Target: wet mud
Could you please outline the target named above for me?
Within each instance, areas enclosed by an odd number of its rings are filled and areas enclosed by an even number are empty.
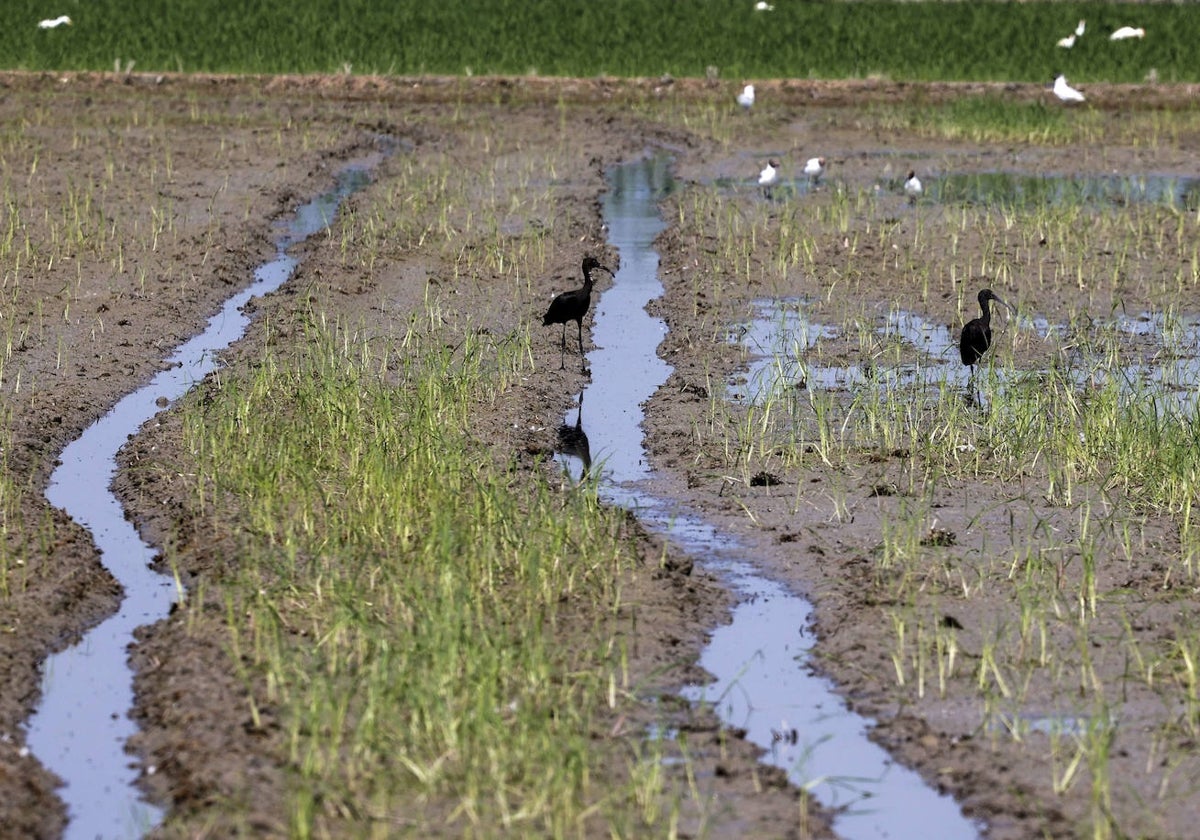
[[[3,316],[11,338],[0,387],[13,432],[3,448],[24,489],[4,534],[10,545],[37,544],[12,591],[0,595],[0,758],[0,823],[23,837],[59,837],[68,819],[52,774],[29,753],[23,726],[41,696],[40,662],[118,609],[122,593],[84,532],[43,498],[57,454],[90,423],[161,370],[168,351],[193,335],[275,250],[272,223],[330,185],[336,168],[391,135],[412,155],[450,156],[465,172],[490,170],[496,147],[512,155],[510,190],[529,188],[524,175],[553,149],[571,164],[552,183],[555,222],[546,228],[544,267],[532,278],[537,306],[496,297],[486,270],[462,283],[452,249],[385,249],[371,270],[345,260],[338,242],[301,245],[297,273],[279,291],[247,304],[257,320],[222,363],[251,366],[261,342],[304,340],[281,324],[317,311],[383,330],[436,298],[449,311],[473,311],[497,335],[531,324],[538,377],[516,384],[514,399],[480,412],[473,431],[499,454],[573,491],[555,450],[580,460],[576,415],[594,465],[606,457],[589,400],[573,415],[590,378],[559,360],[559,329],[538,323],[552,295],[576,284],[583,251],[611,260],[601,203],[611,168],[660,148],[670,152],[674,177],[684,186],[716,184],[750,216],[764,211],[754,183],[762,157],[783,150],[787,167],[821,152],[831,161],[822,185],[783,195],[778,214],[792,201],[837,202],[833,185],[880,186],[888,226],[951,238],[931,203],[911,208],[888,185],[912,163],[931,185],[947,170],[1094,173],[1119,168],[1185,183],[1200,137],[1189,129],[1162,147],[1100,141],[1075,149],[938,141],[860,123],[863,108],[992,92],[1033,99],[1045,93],[1034,86],[911,86],[871,82],[763,84],[760,107],[732,132],[713,136],[671,116],[636,117],[628,102],[725,101],[725,87],[674,81],[256,79],[47,75],[3,78],[0,112],[23,132],[24,144],[0,165],[25,185],[26,210],[69,206],[80,183],[95,183],[88,237],[18,278],[23,292]],[[853,252],[839,230],[820,240],[820,276],[773,272],[769,240],[753,256],[750,283],[709,271],[716,235],[686,238],[670,225],[656,240],[663,294],[649,308],[666,326],[657,352],[672,371],[644,406],[649,492],[695,510],[743,545],[761,573],[812,604],[794,628],[814,638],[812,668],[874,725],[870,738],[936,790],[950,795],[988,837],[1080,836],[1094,820],[1086,781],[1056,792],[1040,738],[1077,731],[1081,717],[1049,692],[1029,698],[1024,741],[985,726],[970,690],[920,697],[894,679],[889,589],[874,563],[883,521],[905,505],[912,467],[902,452],[879,451],[835,473],[813,460],[788,468],[766,461],[735,472],[695,441],[714,400],[753,401],[754,350],[742,340],[761,314],[786,300],[813,325],[844,324],[850,315],[930,345],[955,334],[973,298],[938,270],[925,290],[892,270],[905,254],[879,253],[868,234]],[[270,707],[250,721],[245,687],[229,670],[219,594],[208,592],[198,607],[140,630],[131,651],[138,726],[128,760],[139,768],[141,790],[167,814],[155,837],[287,832],[285,737]],[[649,562],[627,589],[641,609],[632,663],[659,701],[644,716],[608,728],[611,738],[641,739],[650,726],[687,733],[696,776],[670,782],[696,796],[680,827],[692,836],[832,837],[833,815],[807,800],[782,771],[760,763],[762,749],[679,697],[684,686],[707,683],[699,658],[712,629],[727,622],[739,596],[713,571],[662,545],[662,538],[631,523]],[[179,418],[167,410],[123,451],[115,486],[145,540],[170,552],[181,584],[199,592],[235,559],[230,535],[207,530],[191,496]],[[1171,784],[1193,775],[1190,761],[1150,774],[1154,698],[1131,696],[1112,754],[1113,809],[1132,833],[1186,837],[1195,799]],[[1031,494],[983,482],[938,494],[935,527],[951,535],[927,544],[930,568],[978,565],[998,548],[989,533],[1042,520],[1069,531],[1069,511],[1042,509]],[[1050,325],[1075,324],[1077,312],[1112,313],[1116,297],[1132,315],[1159,310],[1135,285],[1099,289],[1026,282],[1042,258],[1021,253],[997,290]],[[1146,521],[1138,555],[1104,567],[1098,586],[1138,593],[1138,631],[1152,634],[1185,593],[1162,587],[1163,569],[1178,550],[1169,521]],[[956,623],[963,651],[976,653],[1007,604],[999,597],[974,611],[950,607],[938,620]],[[820,328],[798,340],[823,349],[819,369],[854,370],[854,347]],[[1188,108],[1190,89],[1162,87],[1138,107]],[[1034,329],[1007,351],[1032,370],[1042,363]],[[813,387],[861,388],[857,374],[810,375]],[[1102,681],[1125,667],[1116,648],[1092,658]],[[1088,91],[1098,108],[1119,109],[1127,90]],[[1156,204],[1150,189],[1123,199],[1106,190],[1095,203]],[[1175,303],[1182,312],[1200,313],[1200,294],[1186,288]],[[52,213],[33,229],[39,241],[58,241]],[[664,219],[678,219],[678,195],[665,201]],[[960,244],[994,258],[988,242]],[[584,321],[585,348],[601,341]],[[150,211],[170,208],[169,225]],[[1186,208],[1191,192],[1170,193]],[[782,314],[783,329],[804,332]]]

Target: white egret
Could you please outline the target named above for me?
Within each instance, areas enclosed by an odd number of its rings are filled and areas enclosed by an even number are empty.
[[[910,204],[915,204],[917,200],[923,193],[923,187],[921,182],[914,172],[916,171],[910,169],[903,186],[904,191],[909,200]]]
[[[1068,84],[1065,75],[1059,73],[1054,80],[1053,91],[1056,96],[1063,102],[1084,102],[1085,98],[1082,92]]]
[[[753,106],[755,99],[755,92],[753,84],[747,84],[742,91],[736,98],[738,104],[744,109],[748,111]]]
[[[779,163],[772,158],[761,171],[759,177],[758,184],[763,188],[764,194],[768,199],[772,197],[772,189],[779,179],[779,175],[778,171]]]
[[[38,28],[43,29],[54,29],[62,25],[70,25],[73,23],[68,15],[63,15],[53,19],[47,19],[41,20],[38,24]]]
[[[1133,38],[1143,38],[1145,34],[1144,28],[1136,28],[1128,26],[1122,26],[1113,32],[1110,36],[1110,41],[1123,40]]]
[[[815,157],[807,160],[803,173],[810,179],[810,184],[815,185],[824,172],[826,161],[824,157]]]
[[[755,10],[760,12],[767,11],[773,11],[775,7],[769,4],[763,0],[759,0],[755,5]]]
[[[1086,21],[1081,19],[1078,23],[1074,31],[1071,35],[1060,39],[1056,42],[1059,47],[1070,49],[1074,46],[1076,39],[1083,36],[1086,26]]]

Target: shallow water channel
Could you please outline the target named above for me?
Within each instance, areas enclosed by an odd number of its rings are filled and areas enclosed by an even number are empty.
[[[277,290],[292,274],[298,262],[287,250],[328,226],[342,199],[369,183],[369,172],[383,157],[376,155],[350,163],[337,174],[335,188],[304,205],[279,230],[276,258],[255,270],[255,283],[229,299],[201,334],[182,344],[166,361],[168,367],[147,385],[125,397],[64,450],[45,495],[91,533],[105,566],[121,585],[125,595],[118,612],[88,632],[78,644],[48,658],[43,666],[42,701],[26,725],[30,752],[64,781],[60,793],[69,810],[66,838],[126,838],[142,836],[162,820],[162,810],[144,801],[136,785],[140,767],[124,747],[137,728],[130,716],[134,698],[127,651],[137,627],[164,619],[179,594],[173,579],[150,568],[158,550],[142,541],[110,488],[119,448],[147,421],[218,367],[217,354],[242,336],[251,319],[241,309],[253,298]]]
[[[793,783],[808,788],[820,802],[838,810],[833,828],[845,838],[974,838],[980,829],[964,817],[954,801],[926,786],[917,773],[897,764],[865,735],[871,722],[850,712],[829,681],[813,674],[808,667],[810,604],[764,576],[738,541],[712,527],[699,514],[653,493],[643,445],[641,405],[666,381],[671,369],[655,353],[667,327],[644,310],[647,303],[663,292],[653,240],[664,227],[656,204],[673,189],[669,157],[659,155],[613,169],[603,208],[611,242],[621,253],[613,287],[602,294],[596,306],[593,334],[596,348],[588,354],[592,380],[565,419],[560,458],[576,478],[590,466],[603,500],[633,510],[648,527],[665,536],[707,570],[720,574],[742,598],[729,625],[717,628],[699,663],[716,677],[714,683],[686,688],[685,695],[693,701],[711,703],[726,725],[745,728],[750,740],[767,750],[764,760],[785,770]]]

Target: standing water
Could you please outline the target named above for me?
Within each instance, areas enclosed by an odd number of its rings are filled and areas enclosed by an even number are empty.
[[[150,569],[157,551],[142,541],[109,486],[115,474],[118,449],[168,401],[176,400],[217,366],[216,354],[242,336],[250,320],[241,310],[250,299],[277,290],[291,275],[299,261],[285,251],[327,226],[342,199],[369,183],[368,170],[379,162],[379,155],[348,165],[338,176],[334,190],[299,208],[277,240],[278,256],[255,271],[255,283],[228,300],[203,333],[180,346],[167,361],[169,367],[141,389],[126,396],[63,451],[46,493],[48,500],[90,531],[104,564],[122,586],[125,597],[118,612],[88,632],[78,644],[48,658],[43,667],[42,701],[29,721],[27,742],[34,756],[63,780],[62,796],[68,808],[67,838],[139,838],[163,819],[162,810],[142,800],[136,786],[138,767],[124,747],[136,728],[129,715],[134,699],[127,651],[136,628],[165,618],[177,594],[173,579]]]
[[[603,500],[635,510],[645,525],[665,535],[709,570],[722,574],[746,600],[734,611],[732,624],[716,630],[699,663],[717,678],[713,684],[686,689],[689,699],[711,702],[727,725],[746,728],[749,739],[768,751],[767,760],[785,770],[793,783],[807,788],[825,805],[838,809],[833,827],[846,838],[975,838],[979,833],[950,798],[931,790],[915,772],[897,764],[865,735],[870,723],[849,711],[828,680],[814,676],[805,662],[811,643],[803,633],[809,622],[810,605],[759,574],[734,538],[720,533],[696,514],[654,494],[645,486],[652,476],[641,441],[642,405],[666,380],[671,369],[656,354],[666,324],[646,313],[645,305],[663,292],[653,240],[664,227],[656,205],[673,187],[667,158],[661,155],[614,169],[603,209],[611,240],[621,253],[613,287],[599,298],[592,332],[598,348],[589,354],[593,378],[564,424],[584,435]]]

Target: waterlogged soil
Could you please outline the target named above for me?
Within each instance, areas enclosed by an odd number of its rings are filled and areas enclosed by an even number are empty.
[[[1124,260],[1115,284],[1029,282],[1059,250],[997,253],[995,242],[972,241],[932,207],[909,207],[893,183],[911,165],[924,175],[948,168],[1191,174],[1200,134],[1184,132],[1159,145],[1118,137],[1131,88],[1089,90],[1103,138],[1075,148],[933,140],[861,118],[887,103],[942,101],[983,92],[1033,100],[1047,95],[1039,86],[914,86],[879,82],[763,84],[754,113],[733,113],[734,82],[185,77],[42,74],[0,77],[0,117],[8,135],[0,167],[11,200],[2,213],[24,255],[3,278],[0,320],[6,338],[0,391],[10,430],[2,448],[14,486],[3,488],[5,557],[0,563],[0,824],[10,836],[57,837],[67,819],[52,776],[25,750],[21,725],[39,698],[38,663],[115,609],[121,593],[82,532],[41,498],[57,452],[122,395],[147,382],[169,354],[275,253],[272,223],[329,186],[338,164],[385,147],[396,150],[377,170],[375,190],[420,156],[437,156],[499,191],[547,190],[550,217],[505,220],[499,235],[543,234],[528,301],[512,301],[504,267],[466,277],[455,268],[464,250],[488,247],[480,236],[450,246],[436,235],[373,254],[369,266],[321,236],[301,248],[301,267],[282,290],[252,304],[258,321],[225,359],[229,366],[254,365],[264,344],[304,341],[299,323],[313,314],[390,335],[433,301],[451,333],[468,329],[503,335],[530,328],[535,373],[515,384],[510,398],[475,412],[472,432],[531,481],[538,472],[573,493],[551,457],[554,431],[585,379],[573,364],[559,371],[558,327],[542,329],[539,316],[553,294],[575,285],[582,254],[619,259],[605,244],[599,203],[607,167],[660,148],[672,153],[682,184],[731,183],[723,199],[766,221],[763,243],[738,265],[717,271],[719,213],[686,234],[672,226],[659,240],[665,296],[652,306],[671,330],[658,351],[676,370],[647,406],[646,437],[659,493],[680,498],[750,546],[761,567],[813,601],[818,669],[832,677],[853,707],[879,721],[872,736],[962,804],[992,838],[1079,837],[1110,816],[1127,835],[1188,837],[1200,773],[1184,711],[1129,676],[1130,636],[1149,650],[1169,646],[1195,592],[1178,575],[1178,528],[1165,518],[1140,521],[1134,535],[1102,534],[1096,571],[1103,628],[1081,647],[1065,624],[1047,629],[1041,656],[1061,657],[1057,690],[1039,676],[1003,689],[981,664],[986,650],[1021,634],[1008,571],[1016,546],[1044,541],[1059,563],[1062,591],[1078,586],[1079,511],[1040,487],[963,480],[928,489],[911,453],[881,446],[849,460],[784,462],[764,452],[736,465],[725,460],[714,409],[747,360],[727,336],[762,297],[816,300],[815,315],[832,324],[906,308],[956,329],[971,312],[974,289],[935,265],[922,285],[896,266],[929,256],[892,243],[938,240],[977,255],[971,264],[1009,266],[994,288],[1051,321],[1154,304],[1138,278],[1174,272],[1181,258],[1171,237]],[[229,533],[213,532],[198,506],[178,415],[165,410],[127,448],[116,487],[146,538],[166,547],[192,599],[186,609],[141,632],[131,651],[142,731],[130,748],[149,796],[169,810],[155,836],[287,835],[287,738],[268,704],[254,721],[227,646],[220,574],[237,563]],[[680,824],[684,836],[829,837],[828,818],[777,772],[757,765],[758,750],[705,714],[663,698],[632,718],[602,722],[594,735],[616,785],[648,724],[687,732],[690,764],[666,763],[667,788],[685,803]],[[660,698],[701,676],[693,663],[709,629],[726,620],[732,600],[719,581],[628,524],[647,562],[625,582],[625,601],[639,605],[630,670]],[[836,207],[840,191],[879,184],[886,230],[831,226],[817,238],[819,271],[778,271],[770,240],[788,203],[766,201],[751,184],[768,154],[796,174],[807,156],[825,155],[830,167],[823,186],[790,198]],[[920,683],[897,628],[933,636],[954,629],[960,664],[940,691],[933,663]],[[1101,757],[1067,726],[1051,736],[1019,721],[1095,717],[1097,692],[1121,724]],[[921,537],[901,581],[880,548],[900,521]],[[1138,107],[1170,110],[1192,102],[1191,88],[1153,87]],[[1045,348],[1029,337],[1007,351],[1033,370],[1045,366]],[[366,834],[360,815],[326,813],[329,833]],[[1200,312],[1200,294],[1189,286],[1174,301],[1181,311]],[[686,188],[667,209],[668,222],[692,211]],[[1089,254],[1098,276],[1112,277],[1112,253]],[[560,165],[532,187],[530,176],[551,155]],[[1101,491],[1079,487],[1077,497],[1103,507]],[[453,812],[454,803],[420,803],[424,813]]]

